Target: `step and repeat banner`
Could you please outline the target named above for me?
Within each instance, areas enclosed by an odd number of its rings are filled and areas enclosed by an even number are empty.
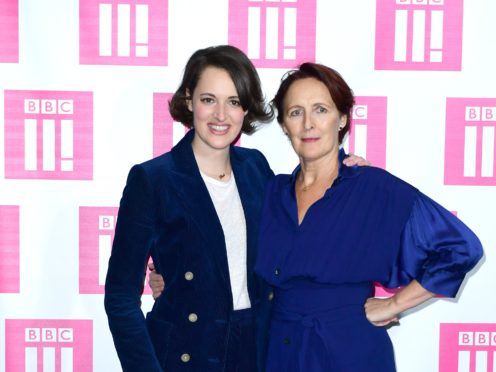
[[[103,306],[103,287],[122,189],[131,166],[169,150],[186,132],[182,125],[172,121],[166,103],[177,87],[186,61],[194,51],[205,46],[230,43],[244,50],[256,65],[268,100],[274,95],[282,75],[302,61],[322,62],[340,71],[356,94],[352,132],[343,146],[413,184],[454,213],[479,235],[485,250],[485,258],[467,278],[457,299],[436,299],[406,314],[389,331],[395,347],[399,372],[496,372],[496,218],[495,130],[496,126],[496,3],[492,0],[95,0],[0,0],[0,364],[0,372],[79,372],[120,370]],[[279,126],[274,122],[250,136],[242,135],[239,145],[262,150],[276,173],[290,173],[298,162]],[[149,289],[143,295],[143,312],[153,305]]]

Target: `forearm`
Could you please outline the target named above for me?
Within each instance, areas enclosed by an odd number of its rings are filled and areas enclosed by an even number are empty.
[[[404,311],[419,305],[422,303],[435,296],[435,294],[422,287],[420,283],[414,279],[410,283],[401,289],[391,298],[391,302],[394,308],[394,313],[399,314]]]
[[[109,326],[122,367],[124,371],[161,371],[147,328],[144,316],[138,302],[132,300],[127,296],[118,295],[111,292],[105,295],[105,309],[107,313]]]

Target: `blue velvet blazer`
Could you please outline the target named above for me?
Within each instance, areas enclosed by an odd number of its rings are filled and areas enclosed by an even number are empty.
[[[223,371],[226,357],[226,345],[232,307],[232,297],[224,236],[221,225],[193,155],[191,144],[194,134],[192,129],[171,151],[147,162],[134,166],[130,171],[120,204],[114,241],[105,286],[105,307],[118,356],[124,371]],[[257,361],[262,371],[271,297],[269,288],[253,271],[257,253],[258,229],[265,185],[274,174],[260,151],[231,146],[230,152],[231,162],[246,219],[248,287],[252,307],[256,314],[257,334]],[[165,278],[166,288],[145,318],[140,307],[140,299],[143,289],[146,264],[151,255],[157,269]]]

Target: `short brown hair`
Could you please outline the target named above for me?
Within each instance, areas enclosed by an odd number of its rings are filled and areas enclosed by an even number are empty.
[[[230,76],[235,86],[243,110],[247,111],[240,131],[246,134],[252,134],[261,123],[270,122],[274,116],[272,107],[266,104],[262,91],[260,79],[256,69],[250,60],[242,51],[235,47],[227,45],[221,45],[198,50],[191,56],[186,65],[181,84],[168,104],[171,117],[189,128],[193,128],[193,114],[188,108],[188,103],[197,85],[203,71],[208,67],[215,67],[225,70]]]
[[[296,81],[307,78],[313,78],[323,83],[327,88],[335,105],[340,113],[347,116],[346,125],[339,132],[339,143],[341,144],[344,137],[350,130],[352,109],[355,102],[353,91],[338,72],[327,66],[315,63],[302,63],[298,69],[287,72],[283,77],[278,90],[274,98],[271,102],[277,111],[277,120],[280,125],[283,121],[283,106],[286,95],[291,85]]]

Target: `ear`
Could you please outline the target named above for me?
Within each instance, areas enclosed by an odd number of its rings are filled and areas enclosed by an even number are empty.
[[[188,110],[191,112],[193,111],[192,100],[192,98],[190,94],[189,89],[186,89],[185,94],[186,97],[190,97],[186,99],[187,105]]]
[[[339,130],[341,130],[346,126],[347,120],[347,115],[343,115],[340,117]]]

